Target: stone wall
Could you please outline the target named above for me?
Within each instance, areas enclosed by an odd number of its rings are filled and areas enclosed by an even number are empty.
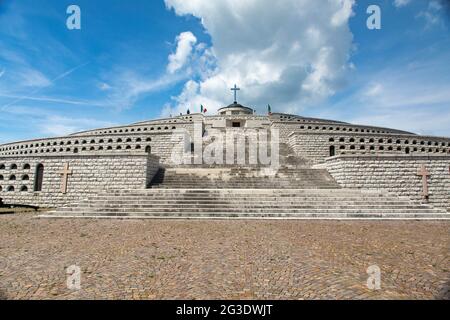
[[[272,117],[254,115],[240,116],[205,116],[201,114],[193,114],[188,116],[144,122],[126,126],[99,129],[78,133],[63,137],[50,138],[16,142],[0,145],[0,156],[43,155],[60,155],[110,153],[130,153],[146,151],[160,157],[161,163],[171,165],[171,153],[177,148],[185,148],[180,143],[178,132],[186,130],[192,134],[195,123],[200,122],[206,131],[217,122],[223,122],[221,126],[234,119],[240,119],[245,120],[248,127],[260,126],[270,129],[279,129],[280,143],[287,143],[300,157],[309,159],[313,162],[319,163],[332,154],[439,154],[450,154],[450,138],[420,136],[392,129],[360,126],[334,122],[315,121],[314,119],[293,117],[286,115],[279,115],[279,119]]]
[[[169,162],[171,153],[178,141],[178,132],[185,130],[191,132],[191,126],[174,130],[167,132],[158,132],[146,134],[129,133],[127,134],[107,134],[100,136],[83,136],[46,139],[1,146],[0,149],[0,156],[33,156],[37,157],[44,156],[69,156],[78,154],[91,156],[92,155],[117,153],[119,154],[126,153],[147,152],[159,157],[162,163]]]
[[[450,154],[450,139],[446,138],[408,135],[381,134],[346,132],[335,133],[329,132],[318,133],[308,132],[294,132],[289,135],[288,144],[298,156],[309,159],[317,163],[323,162],[328,157],[334,153],[334,155],[380,155],[384,154],[393,155],[446,155]]]
[[[373,156],[368,155],[364,156],[344,155],[327,158],[325,166],[338,183],[344,187],[351,188],[376,189],[383,189],[398,195],[407,197],[416,202],[421,202],[423,199],[422,192],[423,188],[422,181],[422,177],[417,175],[418,171],[424,164],[431,176],[428,178],[429,194],[429,203],[437,207],[450,210],[450,156],[391,156],[387,155]]]
[[[112,154],[64,155],[24,156],[0,157],[0,196],[6,204],[23,204],[44,207],[54,207],[81,200],[93,193],[107,189],[141,189],[147,186],[156,173],[159,167],[159,158],[145,153],[116,153]],[[61,173],[66,163],[73,174],[68,176],[67,191],[66,195],[61,191],[62,177]],[[37,167],[40,163],[44,167],[41,191],[36,191],[36,185]]]
[[[289,136],[287,142],[288,144],[298,157],[299,156],[305,158],[314,162],[320,162],[326,158],[330,156],[329,152],[328,139],[326,135],[316,134],[293,134]]]
[[[293,132],[318,134],[337,133],[374,134],[405,135],[414,135],[411,133],[399,130],[361,125],[356,125],[334,121],[320,119],[304,118],[300,118],[293,116],[280,116],[280,119],[274,119],[271,117],[273,121],[272,126],[280,128],[280,136],[281,136],[287,139]]]

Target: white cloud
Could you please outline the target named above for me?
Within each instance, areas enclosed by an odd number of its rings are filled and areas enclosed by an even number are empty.
[[[14,99],[13,102],[8,103],[0,107],[0,111],[3,111],[11,107],[20,101],[35,101],[52,103],[61,104],[78,105],[87,106],[106,107],[110,105],[100,101],[75,99],[70,99],[42,96],[34,96],[36,95],[28,96],[23,96],[4,93],[0,92],[0,97],[9,98]]]
[[[12,81],[18,82],[19,86],[14,83],[15,87],[13,91],[17,91],[18,87],[22,92],[25,91],[25,94],[20,95],[8,93],[0,92],[0,96],[14,98],[14,100],[6,104],[1,107],[2,110],[15,104],[23,100],[30,100],[54,102],[59,102],[73,104],[86,104],[82,101],[73,99],[63,99],[43,97],[37,97],[36,94],[45,88],[53,85],[58,81],[68,76],[77,70],[87,65],[89,63],[84,63],[68,70],[60,74],[51,80],[39,71],[32,68],[21,68],[18,73],[17,71]]]
[[[182,32],[176,37],[177,45],[176,52],[170,55],[169,56],[169,63],[167,67],[167,71],[171,74],[175,73],[177,71],[183,67],[186,63],[192,52],[193,47],[197,41],[196,37],[190,32]]]
[[[174,108],[169,104],[165,105],[161,114],[163,117],[167,117],[170,115],[178,115],[178,113],[186,113],[188,108],[191,112],[200,112],[200,107],[201,105],[205,106],[210,113],[209,106],[219,105],[221,102],[200,95],[200,85],[197,81],[190,80],[185,83],[182,92],[179,96],[173,98],[178,107]]]
[[[395,0],[394,2],[394,6],[398,8],[403,7],[407,5],[412,1],[410,0]]]
[[[341,0],[342,7],[334,14],[331,21],[332,25],[336,26],[340,26],[347,23],[348,19],[353,15],[353,11],[352,9],[355,1],[353,0]]]
[[[431,0],[428,4],[427,9],[420,12],[416,17],[421,18],[425,20],[425,29],[429,29],[436,26],[444,26],[444,22],[442,16],[444,14],[443,10],[444,8],[442,4],[441,0]]]
[[[438,11],[442,9],[443,7],[439,0],[433,0],[431,1],[430,1],[429,5],[429,9],[432,10]]]
[[[348,62],[351,51],[353,37],[348,26],[348,20],[352,13],[353,0],[332,0],[324,2],[304,0],[285,0],[274,5],[272,0],[218,0],[214,1],[198,0],[191,1],[177,0],[165,0],[167,8],[173,8],[178,15],[192,15],[201,19],[201,23],[212,38],[213,47],[209,50],[215,56],[217,68],[203,79],[196,81],[196,85],[189,83],[178,98],[174,99],[173,114],[185,110],[187,105],[197,105],[202,102],[211,112],[233,101],[230,86],[236,83],[243,89],[239,94],[239,101],[245,105],[262,110],[269,103],[278,111],[295,111],[329,97],[345,84],[345,76],[350,67]],[[190,93],[187,99],[186,90]]]
[[[54,110],[41,107],[33,107],[22,105],[14,105],[5,110],[2,110],[3,122],[6,119],[13,119],[16,127],[23,127],[23,130],[30,132],[31,137],[54,136],[63,136],[72,133],[100,127],[109,127],[117,124],[112,122],[82,117],[75,117],[68,115],[57,114]],[[8,117],[9,114],[13,117]]]
[[[111,89],[112,87],[107,83],[103,82],[98,84],[98,88],[102,91],[107,91]]]
[[[5,70],[4,69],[0,69],[0,78],[5,74]]]
[[[365,96],[370,97],[375,97],[380,96],[380,95],[383,91],[383,86],[379,83],[371,83],[367,88],[364,94]]]
[[[86,118],[71,118],[63,116],[53,115],[45,117],[44,121],[39,121],[38,126],[39,130],[44,134],[54,136],[63,136],[72,133],[85,130],[94,128],[107,127],[112,125],[112,123],[104,121],[99,121],[94,119]]]
[[[47,87],[51,85],[52,83],[50,79],[49,79],[43,74],[40,71],[30,68],[22,70],[19,74],[19,76],[21,80],[20,84],[26,87],[38,88]]]
[[[131,69],[114,68],[113,72],[103,75],[103,78],[108,79],[108,84],[104,81],[100,83],[99,89],[108,92],[107,98],[108,104],[119,110],[132,107],[135,103],[147,95],[167,88],[192,77],[203,79],[213,74],[215,67],[215,58],[212,50],[203,43],[197,43],[196,37],[190,32],[183,32],[176,37],[177,43],[177,47],[176,52],[169,55],[167,65],[164,72],[160,75],[151,77],[147,74],[143,73],[138,73]],[[171,114],[170,109],[166,114]]]
[[[358,124],[376,125],[410,131],[422,134],[445,136],[450,136],[450,107],[450,92],[448,88],[450,69],[447,62],[449,55],[434,56],[434,61],[418,60],[413,65],[399,66],[394,64],[388,65],[384,69],[372,74],[368,78],[364,78],[362,83],[357,84],[357,88],[353,93],[337,103],[327,108],[332,118],[339,118]]]
[[[110,77],[111,81],[110,88],[107,92],[107,97],[104,103],[118,110],[123,110],[131,107],[138,101],[147,95],[157,91],[162,90],[175,84],[185,79],[186,73],[164,74],[159,77],[151,78],[147,75],[142,75],[130,70],[122,70],[118,69],[113,71],[114,77]]]

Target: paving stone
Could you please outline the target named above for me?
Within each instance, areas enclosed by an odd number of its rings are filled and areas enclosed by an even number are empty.
[[[132,221],[110,220],[58,220],[36,219],[33,214],[0,215],[0,298],[7,299],[449,299],[450,259],[450,222],[441,221],[260,221],[232,220],[224,221],[142,220]],[[81,291],[69,290],[66,286],[66,267],[77,264],[81,269]],[[381,290],[369,290],[366,285],[368,266],[377,264],[381,270]]]

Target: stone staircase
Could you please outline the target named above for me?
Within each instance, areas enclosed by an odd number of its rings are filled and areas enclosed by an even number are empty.
[[[246,144],[244,149],[246,153],[242,156],[245,160],[245,165],[238,164],[238,157],[236,149],[235,151],[233,160],[233,164],[226,164],[226,150],[224,147],[223,154],[223,164],[206,164],[204,160],[201,164],[195,164],[195,155],[187,155],[190,164],[189,165],[190,168],[233,168],[237,167],[256,168],[261,168],[265,166],[258,164],[251,164],[250,157],[251,159],[250,153],[249,146]],[[300,157],[285,143],[279,143],[278,149],[279,159],[279,163],[281,167],[292,168],[311,168],[314,163],[309,160],[305,158]],[[169,164],[165,166],[168,168],[175,167],[177,168],[181,166],[177,165],[173,166]],[[206,142],[203,146],[203,153],[208,145]],[[269,156],[271,151],[269,142],[268,150]],[[258,162],[258,157],[255,161]]]
[[[287,145],[280,145],[280,161],[282,166],[276,170],[259,166],[219,165],[208,166],[204,165],[166,168],[160,169],[147,189],[133,190],[107,190],[90,196],[82,201],[55,210],[39,217],[46,218],[114,218],[131,219],[135,218],[212,219],[359,219],[449,219],[450,214],[430,206],[413,203],[408,199],[402,198],[380,191],[373,191],[342,189],[325,169],[310,168],[304,160],[294,156]]]
[[[415,204],[407,199],[400,198],[383,192],[346,189],[173,189],[158,188],[154,189],[130,190],[112,190],[93,195],[81,202],[60,208],[40,217],[65,218],[79,217],[90,218],[140,218],[227,219],[231,218],[240,219],[415,219],[448,219],[449,214],[426,205]]]
[[[313,164],[310,160],[301,157],[295,154],[295,152],[285,143],[280,143],[279,146],[280,161],[280,165],[285,167],[292,168],[310,168]]]
[[[327,170],[323,169],[300,168],[296,169],[285,167],[275,170],[269,168],[235,167],[225,167],[221,168],[172,168],[160,169],[154,178],[151,184],[150,188],[183,189],[280,189],[284,188],[293,189],[339,189],[340,187]]]

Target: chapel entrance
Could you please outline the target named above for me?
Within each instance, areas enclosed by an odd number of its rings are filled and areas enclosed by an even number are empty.
[[[330,146],[329,151],[329,156],[331,157],[335,156],[335,148],[334,146]]]
[[[240,128],[241,127],[241,123],[239,122],[232,122],[232,127],[235,128]]]
[[[44,172],[44,168],[43,164],[38,164],[36,168],[35,179],[34,186],[34,190],[35,192],[39,192],[42,191],[43,177]]]

